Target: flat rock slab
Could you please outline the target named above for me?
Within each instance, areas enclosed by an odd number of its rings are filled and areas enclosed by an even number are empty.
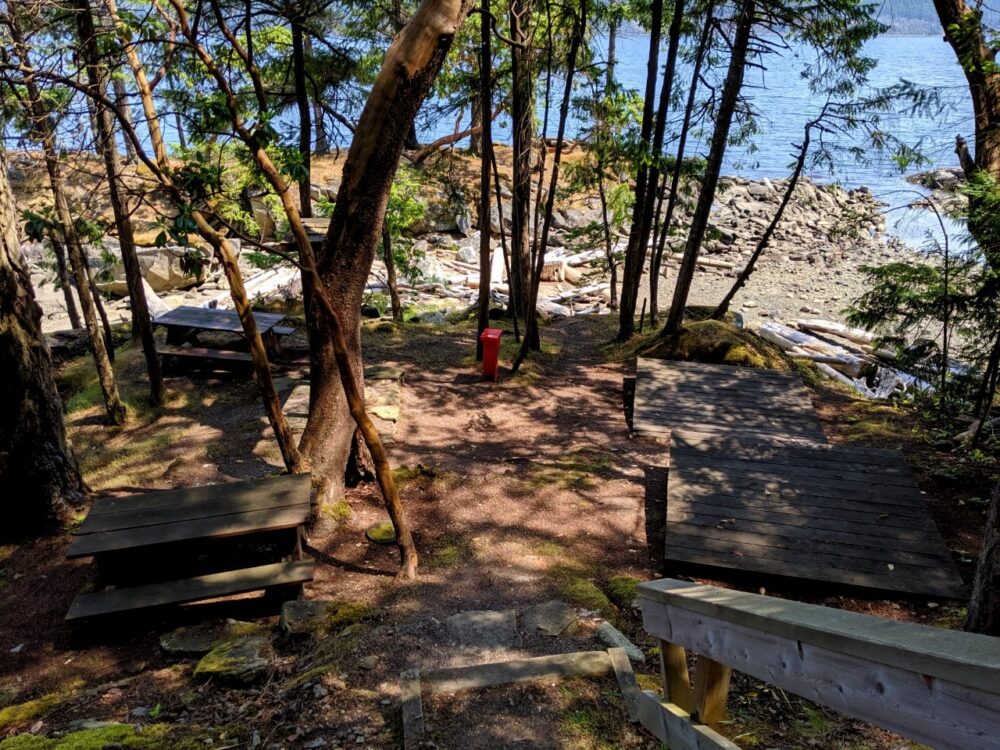
[[[449,634],[462,645],[483,646],[501,646],[520,645],[521,640],[517,629],[516,612],[512,610],[500,611],[466,611],[455,614],[445,620],[445,625]]]
[[[477,689],[506,684],[576,677],[599,677],[613,673],[612,661],[608,653],[604,651],[559,654],[500,662],[434,670],[421,675],[422,682],[433,692],[454,693],[462,690]]]
[[[640,648],[635,644],[626,636],[609,622],[604,622],[598,628],[596,633],[598,638],[609,647],[622,649],[631,661],[641,663],[645,663],[645,656]]]
[[[195,672],[196,677],[214,680],[224,684],[238,686],[249,685],[259,681],[265,676],[274,658],[274,651],[269,639],[262,636],[247,636],[230,640],[218,646],[203,657],[196,667]]]
[[[523,622],[525,631],[529,634],[540,632],[545,635],[554,637],[558,636],[578,620],[575,610],[568,604],[560,600],[550,600],[534,606],[523,612]]]
[[[254,623],[237,621],[203,623],[191,626],[183,626],[160,636],[160,647],[166,653],[179,656],[199,656],[207,653],[217,646],[224,642],[240,636],[257,634],[268,627]]]

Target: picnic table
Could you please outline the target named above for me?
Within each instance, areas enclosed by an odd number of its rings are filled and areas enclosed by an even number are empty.
[[[78,594],[65,619],[74,620],[169,604],[180,604],[263,589],[276,598],[294,598],[313,575],[313,561],[303,554],[304,525],[310,512],[310,476],[297,475],[147,493],[133,496],[97,499],[67,553],[68,558],[94,557],[98,572],[99,584],[93,591]]]
[[[160,356],[176,356],[236,362],[251,362],[250,353],[224,349],[184,345],[198,343],[198,334],[204,332],[220,332],[243,336],[243,328],[238,313],[233,310],[187,306],[179,306],[153,319],[152,325],[166,327],[166,345],[158,348]],[[281,336],[291,333],[293,329],[280,326],[286,316],[282,314],[255,312],[253,316],[262,339],[270,353],[279,353]]]

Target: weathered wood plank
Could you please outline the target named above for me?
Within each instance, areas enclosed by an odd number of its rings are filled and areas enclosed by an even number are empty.
[[[660,640],[661,664],[661,681],[665,698],[689,713],[694,710],[694,696],[689,675],[686,652],[684,648],[664,640]]]
[[[751,476],[735,476],[716,470],[673,466],[671,470],[671,480],[676,480],[677,485],[702,486],[717,489],[716,494],[738,497],[750,495],[763,498],[776,497],[798,498],[803,496],[805,489],[802,482],[791,481],[776,475],[758,474]],[[925,503],[909,489],[897,487],[843,482],[834,484],[812,485],[808,487],[808,497],[835,500],[863,500],[897,508],[901,513],[909,509],[919,509],[922,515],[926,516]]]
[[[403,732],[404,750],[416,750],[424,740],[425,730],[421,691],[422,693],[420,673],[418,669],[403,671],[400,676],[401,694],[401,705]]]
[[[137,507],[146,509],[175,508],[179,514],[186,512],[184,508],[196,507],[217,497],[227,498],[233,501],[266,502],[275,497],[293,498],[308,501],[310,494],[311,478],[309,474],[295,474],[243,481],[168,490],[154,490],[141,494],[96,499],[87,518],[77,533],[85,533],[88,525],[93,517],[104,514],[122,512]]]
[[[606,651],[588,651],[529,658],[486,664],[440,669],[422,673],[422,684],[432,691],[449,693],[513,683],[519,683],[537,680],[582,676],[599,677],[609,675],[613,672],[611,657]]]
[[[161,344],[156,347],[156,354],[162,357],[171,356],[218,361],[223,362],[252,363],[252,356],[247,352],[215,348],[179,346]]]
[[[634,723],[639,720],[638,708],[639,692],[638,684],[627,653],[620,646],[607,649],[615,675],[626,706],[630,721]]]
[[[895,465],[903,455],[901,451],[894,449],[880,449],[866,446],[862,447],[844,443],[810,446],[777,446],[767,443],[755,443],[728,439],[724,436],[707,440],[689,436],[681,431],[675,431],[675,450],[688,452],[703,451],[708,448],[721,451],[733,456],[757,456],[761,458],[823,455],[827,460],[870,465]]]
[[[699,653],[696,663],[694,682],[694,698],[695,710],[693,715],[699,721],[705,724],[716,724],[724,718],[726,706],[730,685],[731,671],[729,667]]]
[[[158,606],[188,603],[223,596],[239,594],[271,587],[300,584],[313,580],[314,562],[310,559],[261,566],[173,581],[81,594],[77,595],[66,617],[67,621],[95,617]]]
[[[71,558],[91,556],[97,554],[197,539],[215,539],[259,532],[282,530],[302,525],[308,518],[309,506],[296,505],[292,506],[184,521],[83,535],[76,539],[66,555]]]
[[[971,748],[1000,749],[1000,650],[993,639],[973,636],[963,644],[965,634],[890,621],[798,603],[760,597],[760,601],[748,605],[750,595],[704,587],[712,595],[691,599],[692,590],[674,597],[670,590],[647,585],[640,587],[645,627],[649,632],[784,689],[934,747],[957,750]],[[957,650],[954,656],[942,652],[944,645]],[[973,654],[981,660],[976,665],[968,661]],[[672,590],[684,592],[684,586]]]
[[[775,546],[788,550],[796,550],[807,554],[813,551],[886,562],[902,562],[915,566],[937,567],[946,556],[938,550],[928,548],[926,542],[907,542],[882,528],[881,536],[874,533],[862,535],[850,530],[827,530],[810,523],[797,526],[772,523],[768,521],[738,521],[734,518],[702,517],[695,513],[684,513],[671,508],[668,533],[699,536],[755,545]],[[876,532],[878,527],[868,527]]]
[[[643,691],[639,698],[639,711],[641,724],[671,750],[740,750],[739,746],[708,727],[693,721],[689,713],[673,703],[662,702],[655,694],[649,691]]]
[[[806,482],[811,485],[850,482],[859,482],[871,485],[901,487],[917,490],[916,483],[908,472],[900,471],[893,475],[882,471],[850,470],[848,465],[823,461],[787,462],[766,459],[759,461],[746,460],[741,458],[728,458],[720,451],[695,454],[680,452],[677,456],[688,460],[687,466],[696,471],[714,471],[735,476],[776,476],[798,482]],[[676,456],[672,450],[672,460]]]
[[[161,325],[171,327],[182,327],[242,334],[242,327],[237,311],[214,308],[203,308],[188,306],[179,306],[153,320],[154,325]],[[286,316],[280,314],[255,312],[253,313],[256,324],[262,334],[282,321]]]

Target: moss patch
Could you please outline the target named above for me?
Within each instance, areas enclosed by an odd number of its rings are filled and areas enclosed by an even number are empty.
[[[372,543],[387,545],[396,543],[396,532],[394,526],[391,521],[383,521],[372,525],[366,530],[365,535]]]
[[[344,524],[349,523],[353,516],[353,510],[346,500],[342,499],[332,503],[323,503],[320,510],[321,515],[326,518],[330,519],[338,524]]]
[[[140,727],[124,724],[112,724],[107,726],[73,732],[57,739],[47,738],[30,735],[17,735],[0,742],[0,750],[104,750],[111,748],[126,750],[193,750],[240,739],[239,731],[232,728],[213,730],[194,727],[182,727],[163,724]]]
[[[775,346],[765,341],[752,332],[720,321],[706,320],[687,324],[680,334],[672,336],[661,336],[657,333],[637,339],[632,347],[627,345],[621,349],[618,356],[641,356],[653,358],[763,368],[787,371],[791,369],[790,359]]]
[[[29,701],[13,705],[0,709],[0,732],[11,727],[27,723],[52,711],[66,701],[70,696],[66,693],[61,692],[48,694]]]
[[[635,577],[624,575],[611,577],[604,588],[608,596],[614,603],[620,607],[631,607],[637,596],[637,587],[641,580]]]

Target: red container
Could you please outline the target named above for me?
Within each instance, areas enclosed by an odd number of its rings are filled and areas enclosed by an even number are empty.
[[[497,381],[498,358],[499,354],[500,338],[503,332],[502,329],[492,328],[485,328],[480,336],[480,341],[482,345],[483,355],[482,361],[483,371],[483,380]]]

